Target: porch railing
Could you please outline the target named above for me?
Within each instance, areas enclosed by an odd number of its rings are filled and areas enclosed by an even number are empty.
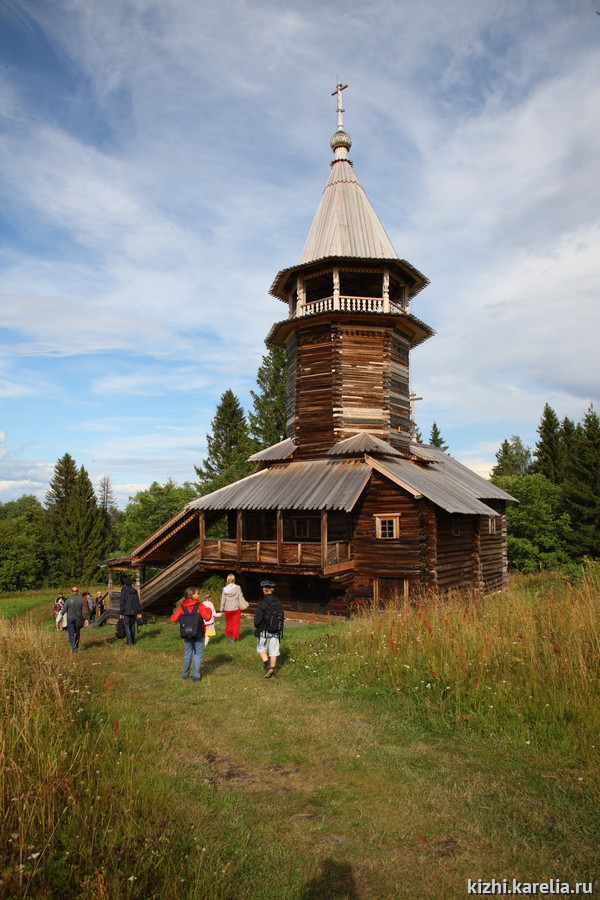
[[[278,544],[274,541],[255,541],[243,540],[240,544],[240,552],[238,556],[238,542],[233,539],[206,539],[204,546],[203,559],[247,563],[256,563],[291,566],[322,566],[322,550],[320,542],[282,542],[279,546],[279,558],[278,554]],[[327,542],[325,565],[332,565],[352,559],[352,545],[350,541]]]
[[[305,316],[338,310],[352,313],[359,312],[404,314],[406,310],[400,305],[395,302],[379,297],[347,296],[338,297],[330,296],[307,302],[302,306],[297,308],[296,316]]]

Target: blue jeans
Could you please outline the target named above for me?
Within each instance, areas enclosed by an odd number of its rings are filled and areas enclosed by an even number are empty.
[[[200,679],[200,672],[203,655],[204,641],[202,636],[196,639],[184,639],[184,651],[183,672],[182,677],[187,678],[189,674],[190,666],[192,664],[192,677],[195,681]]]
[[[72,619],[67,621],[67,630],[70,643],[73,652],[77,652],[79,647],[80,635],[80,627],[77,619]]]
[[[124,623],[126,639],[126,644],[135,644],[135,638],[136,614],[130,615],[124,614]]]

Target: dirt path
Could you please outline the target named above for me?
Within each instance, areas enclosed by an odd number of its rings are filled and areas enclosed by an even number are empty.
[[[206,651],[201,684],[180,680],[181,652],[176,641],[163,650],[161,630],[148,627],[136,647],[128,648],[113,640],[111,628],[87,633],[81,660],[91,677],[104,677],[108,716],[132,745],[140,746],[160,777],[170,778],[176,771],[197,782],[217,816],[235,816],[251,842],[254,834],[278,849],[281,880],[277,896],[398,897],[465,897],[468,878],[484,878],[487,873],[523,877],[523,865],[551,870],[556,860],[540,846],[533,831],[525,863],[519,836],[537,811],[530,796],[520,797],[519,777],[508,762],[453,743],[415,734],[391,713],[366,707],[359,699],[319,690],[287,665],[274,680],[264,681],[251,636],[233,647],[217,640]]]

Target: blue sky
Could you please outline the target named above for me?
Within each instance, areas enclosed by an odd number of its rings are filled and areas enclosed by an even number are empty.
[[[31,492],[43,499],[55,463],[66,451],[87,468],[95,484],[108,474],[120,504],[153,481],[191,481],[206,452],[206,436],[222,391],[231,387],[247,409],[270,326],[286,316],[286,307],[267,293],[277,271],[297,263],[329,172],[329,140],[337,125],[333,90],[338,78],[350,84],[343,101],[356,172],[398,252],[431,279],[431,285],[413,301],[412,312],[435,328],[438,334],[411,355],[411,388],[421,396],[416,417],[425,438],[436,420],[454,456],[485,475],[502,440],[516,433],[532,447],[545,401],[577,421],[599,394],[600,194],[600,3],[589,0],[506,0],[502,4],[469,0],[445,4],[412,0],[361,2],[247,0],[0,0],[0,503]]]

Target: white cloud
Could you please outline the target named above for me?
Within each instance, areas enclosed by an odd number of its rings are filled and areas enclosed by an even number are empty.
[[[7,447],[24,443],[28,421],[37,425],[40,458],[54,459],[67,449],[85,466],[93,459],[124,486],[187,473],[204,438],[220,392],[228,386],[247,398],[271,323],[286,317],[285,307],[266,294],[276,272],[297,261],[328,173],[328,139],[335,126],[334,102],[329,96],[337,72],[350,86],[345,102],[357,173],[401,255],[430,276],[433,284],[416,299],[413,312],[436,327],[439,334],[413,355],[411,383],[425,398],[419,409],[424,422],[435,417],[442,431],[463,428],[457,443],[464,447],[476,427],[501,438],[535,428],[545,401],[577,420],[597,391],[598,222],[600,187],[596,172],[600,146],[600,66],[594,5],[573,0],[551,0],[538,7],[511,0],[500,6],[457,0],[450,15],[417,0],[352,3],[341,14],[337,3],[228,0],[208,6],[192,0],[29,4],[6,0],[6,26],[18,28],[28,55],[0,73],[0,225],[7,229],[0,255],[0,322],[4,343],[0,387]],[[127,422],[130,445],[109,429],[115,415]],[[184,400],[190,437],[167,431],[181,417]],[[481,466],[493,449],[477,451]],[[43,394],[47,410],[34,405]]]

